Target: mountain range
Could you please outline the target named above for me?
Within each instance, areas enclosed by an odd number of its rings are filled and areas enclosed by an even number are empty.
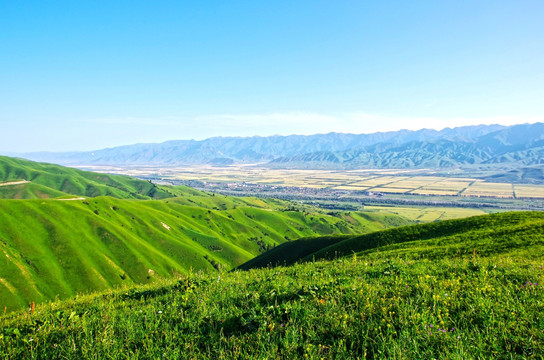
[[[442,168],[479,165],[491,166],[507,165],[513,168],[540,165],[544,164],[544,123],[508,126],[494,125],[467,126],[440,130],[423,129],[416,131],[405,130],[367,134],[330,133],[305,136],[299,135],[259,137],[216,137],[203,140],[176,140],[158,143],[128,145],[87,152],[41,153],[18,154],[22,157],[37,161],[44,161],[67,165],[159,165],[164,166],[209,164],[214,165],[249,164],[280,168],[346,169],[369,168]]]

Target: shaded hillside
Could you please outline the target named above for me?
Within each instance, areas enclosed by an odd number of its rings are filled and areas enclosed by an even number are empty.
[[[111,196],[119,198],[134,198],[138,199],[161,198],[171,197],[167,192],[148,182],[125,176],[102,174],[79,170],[46,163],[39,163],[22,159],[0,156],[0,183],[22,180],[28,181],[32,184],[24,184],[13,186],[0,187],[0,197],[5,198],[41,198],[62,196],[68,194],[93,197],[100,196]]]
[[[477,165],[506,164],[513,167],[542,164],[544,156],[544,124],[538,123],[530,125],[518,125],[505,128],[480,136],[417,140],[400,143],[387,142],[379,143],[368,146],[360,146],[348,150],[305,153],[301,153],[290,156],[276,158],[270,162],[269,166],[279,168],[349,169],[364,168],[442,168]]]
[[[288,265],[300,261],[304,262],[319,259],[331,259],[359,254],[367,257],[375,253],[392,252],[396,256],[407,256],[415,254],[427,257],[439,257],[448,254],[456,256],[466,256],[476,252],[479,256],[500,253],[508,253],[514,251],[519,247],[533,246],[544,249],[544,212],[513,212],[477,216],[464,219],[457,219],[431,223],[394,228],[358,236],[335,236],[300,239],[304,242],[298,245],[296,241],[278,247],[255,258],[239,267],[245,269],[279,265]]]
[[[536,166],[525,167],[521,167],[516,169],[497,172],[497,173],[484,177],[485,180],[493,182],[520,183],[531,183],[540,184],[544,182],[544,165],[534,165]]]
[[[440,141],[412,142],[400,145],[388,144],[381,144],[361,149],[355,149],[342,152],[326,152],[301,154],[290,157],[279,158],[270,162],[269,166],[283,168],[320,168],[324,169],[331,168],[343,169],[370,168],[409,168],[426,167],[437,168],[477,164],[491,158],[493,154],[487,150],[480,149],[474,143],[445,140]]]
[[[33,301],[40,302],[57,297],[66,298],[77,293],[110,288],[114,285],[151,282],[161,278],[168,278],[194,270],[214,271],[218,269],[228,269],[241,264],[261,253],[291,239],[312,235],[368,232],[394,225],[406,223],[405,219],[393,216],[385,223],[380,216],[374,218],[353,213],[349,216],[341,214],[335,217],[305,209],[300,211],[287,207],[287,203],[247,198],[241,199],[208,195],[190,189],[183,195],[183,188],[177,188],[179,198],[159,201],[123,200],[107,197],[90,198],[70,201],[50,200],[0,200],[0,305],[13,309]]]

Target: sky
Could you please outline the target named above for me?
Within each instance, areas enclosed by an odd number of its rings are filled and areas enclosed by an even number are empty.
[[[544,121],[544,4],[543,0],[419,1],[318,1],[170,1],[166,0],[54,1],[0,1],[0,153],[90,150],[136,143],[184,139],[202,139],[214,136],[258,136],[339,132],[357,133],[498,123],[506,125]]]

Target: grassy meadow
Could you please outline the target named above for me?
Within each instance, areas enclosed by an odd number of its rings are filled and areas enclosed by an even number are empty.
[[[16,310],[33,301],[38,303],[59,297],[64,298],[92,290],[102,290],[123,284],[148,283],[198,270],[213,271],[220,269],[231,269],[280,244],[305,236],[330,234],[363,233],[410,223],[408,219],[392,214],[339,213],[332,216],[301,205],[299,209],[290,203],[277,200],[263,200],[255,198],[236,198],[204,193],[185,188],[169,189],[179,197],[166,200],[128,200],[102,197],[65,201],[55,199],[23,200],[0,200],[0,309]]]
[[[544,352],[544,291],[543,215],[539,213],[506,213],[399,228],[365,236],[383,241],[362,242],[353,237],[339,239],[335,258],[277,267],[218,273],[192,272],[175,279],[139,286],[130,286],[41,305],[0,317],[0,357],[7,359],[59,359],[64,358],[107,359],[259,359],[270,358],[349,359],[382,358],[405,359],[437,358],[458,359],[494,358],[499,359],[541,359]]]
[[[167,198],[171,195],[149,182],[121,175],[112,175],[89,172],[47,163],[39,163],[22,159],[0,156],[0,183],[4,183],[24,180],[30,183],[0,187],[0,199],[22,199],[47,198],[73,195],[94,197],[101,196],[110,196],[118,198],[147,199],[158,199]]]

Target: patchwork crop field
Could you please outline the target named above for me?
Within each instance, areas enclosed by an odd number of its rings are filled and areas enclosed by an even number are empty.
[[[209,166],[158,168],[150,167],[126,168],[104,167],[84,167],[89,170],[120,174],[146,178],[153,178],[168,182],[173,181],[193,180],[205,182],[215,182],[227,184],[246,183],[282,187],[293,187],[392,194],[472,197],[544,199],[544,185],[517,184],[496,182],[488,182],[474,178],[435,176],[424,169],[407,171],[403,170],[297,170],[267,169],[248,166],[213,167]]]
[[[393,207],[389,206],[365,206],[363,210],[368,211],[386,214],[391,214],[391,213],[402,216],[417,222],[431,222],[441,220],[447,220],[485,214],[483,210],[479,209],[446,207],[409,207],[397,206]]]

